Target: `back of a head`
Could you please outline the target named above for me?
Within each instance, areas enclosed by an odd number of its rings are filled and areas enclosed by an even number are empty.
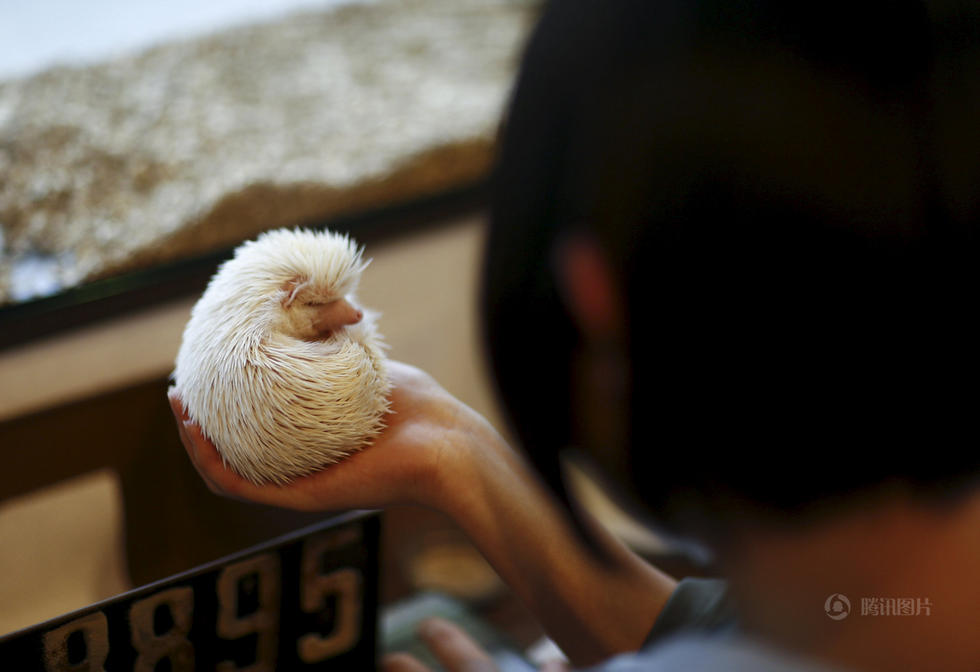
[[[976,481],[980,465],[971,415],[976,403],[975,325],[980,201],[980,8],[969,2],[719,2],[715,0],[587,2],[567,0],[550,4],[530,45],[504,134],[483,288],[487,346],[515,430],[547,479],[558,478],[557,452],[576,443],[570,362],[581,342],[556,290],[551,258],[556,240],[581,231],[597,239],[625,292],[629,311],[630,423],[626,444],[587,448],[620,454],[619,484],[647,510],[669,522],[743,507],[779,513],[815,510],[898,482],[929,493]]]

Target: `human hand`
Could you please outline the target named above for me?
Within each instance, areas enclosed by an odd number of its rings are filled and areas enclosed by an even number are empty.
[[[460,628],[448,621],[438,618],[432,618],[423,622],[419,629],[419,636],[436,657],[447,672],[497,672],[498,669],[490,655],[484,650]],[[412,656],[402,653],[387,655],[382,662],[382,672],[432,672],[429,668]],[[540,668],[540,672],[568,672],[567,664],[557,660],[547,662]]]
[[[212,491],[220,495],[297,510],[322,511],[381,507],[398,502],[427,503],[438,494],[441,474],[453,468],[454,461],[461,459],[469,445],[491,437],[495,434],[486,420],[450,395],[427,374],[416,368],[399,362],[389,361],[388,372],[392,387],[390,411],[386,417],[386,428],[373,444],[335,464],[284,485],[255,485],[228,468],[215,447],[189,417],[181,401],[172,388],[168,395],[182,442],[194,466]]]

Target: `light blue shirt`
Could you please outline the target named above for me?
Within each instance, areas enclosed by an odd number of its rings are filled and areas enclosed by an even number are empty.
[[[592,672],[844,672],[842,668],[830,667],[812,660],[798,657],[734,634],[723,633],[715,635],[695,634],[679,636],[659,645],[655,645],[639,653],[620,656],[593,668]]]

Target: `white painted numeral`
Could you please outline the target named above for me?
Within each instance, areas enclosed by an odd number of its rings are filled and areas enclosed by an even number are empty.
[[[308,613],[314,613],[324,608],[330,599],[336,599],[336,610],[333,630],[325,636],[318,633],[309,633],[300,637],[297,644],[299,659],[307,664],[316,663],[346,652],[355,646],[361,637],[362,573],[354,568],[342,568],[326,574],[321,573],[324,555],[338,546],[338,540],[329,534],[306,540],[302,556],[300,592],[301,608]]]
[[[138,655],[134,664],[134,672],[153,672],[158,662],[164,658],[169,658],[172,672],[193,672],[195,663],[193,646],[188,638],[192,621],[194,598],[192,589],[188,586],[166,590],[134,603],[131,608],[129,616],[133,646]],[[158,635],[155,631],[154,621],[156,610],[162,606],[169,610],[172,626],[165,632]]]
[[[109,655],[109,645],[107,620],[103,612],[96,612],[65,624],[44,634],[43,640],[45,669],[49,672],[104,672],[104,665]],[[84,657],[75,663],[70,662],[69,649],[69,638],[78,632],[84,645]]]
[[[237,639],[254,633],[258,635],[254,663],[240,669],[233,661],[223,661],[217,665],[218,672],[274,672],[278,648],[279,613],[280,607],[280,564],[278,556],[273,554],[265,554],[224,567],[217,581],[217,594],[219,607],[216,630],[219,637],[230,640]],[[250,575],[255,575],[258,607],[252,613],[239,617],[239,584]]]

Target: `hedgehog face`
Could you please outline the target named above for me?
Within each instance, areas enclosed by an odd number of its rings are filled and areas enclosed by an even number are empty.
[[[282,311],[282,321],[279,326],[282,332],[301,340],[314,341],[324,340],[340,329],[358,323],[363,317],[362,311],[355,305],[352,297],[336,294],[324,285],[301,278],[293,278],[283,286],[281,303]]]

